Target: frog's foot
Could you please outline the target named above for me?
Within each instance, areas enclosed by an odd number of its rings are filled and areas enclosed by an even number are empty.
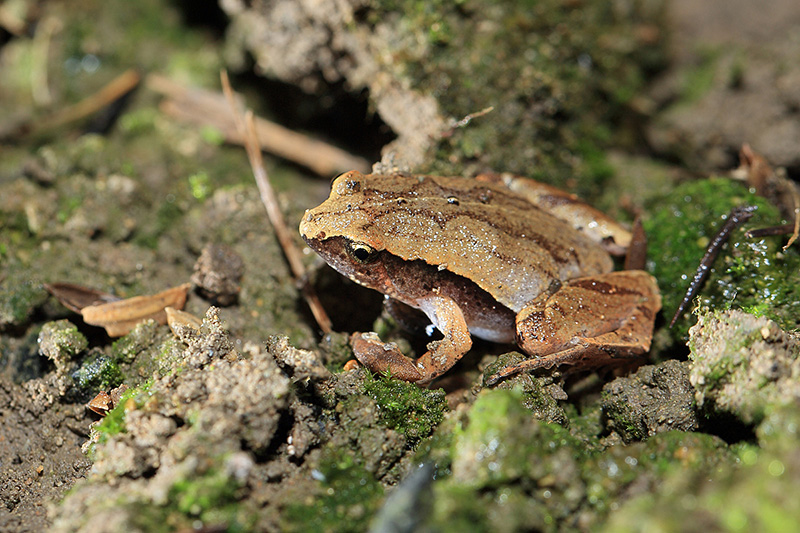
[[[387,373],[396,378],[406,381],[415,382],[423,378],[423,374],[418,370],[411,359],[402,354],[395,343],[383,343],[375,333],[362,333],[356,332],[351,335],[350,340],[356,359],[369,370],[375,373]]]
[[[431,295],[418,300],[421,309],[445,337],[427,344],[428,351],[415,361],[403,355],[395,345],[381,343],[377,336],[366,334],[352,334],[351,341],[356,357],[365,367],[374,372],[382,372],[389,371],[393,377],[422,384],[426,384],[449,370],[473,345],[464,316],[456,302],[447,297],[439,295]]]
[[[523,371],[569,364],[581,369],[619,365],[639,357],[649,349],[655,316],[662,304],[655,280],[644,271],[622,271],[571,280],[550,296],[534,302],[517,316],[518,345],[533,358],[508,367],[486,379],[486,385],[492,385],[507,377]]]

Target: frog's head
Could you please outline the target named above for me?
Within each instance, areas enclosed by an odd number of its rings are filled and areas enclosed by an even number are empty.
[[[334,180],[329,198],[317,207],[307,210],[300,224],[299,231],[306,243],[332,267],[342,274],[362,285],[380,291],[385,284],[385,273],[380,260],[384,251],[383,244],[375,231],[370,231],[371,225],[369,210],[365,208],[361,193],[364,176],[356,170],[343,174]]]
[[[368,242],[367,236],[363,235],[371,224],[369,213],[369,209],[365,207],[364,197],[361,193],[365,176],[355,170],[341,175],[333,181],[329,198],[317,207],[307,210],[304,215],[299,227],[300,234],[307,241],[311,239],[320,241],[339,236],[355,241]],[[370,247],[379,248],[381,244],[370,242]],[[313,245],[309,244],[313,248],[318,251]]]

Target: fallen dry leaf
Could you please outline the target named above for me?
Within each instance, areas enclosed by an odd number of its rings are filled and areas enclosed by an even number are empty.
[[[95,396],[87,405],[89,409],[103,417],[120,402],[122,395],[129,387],[122,383],[121,385],[108,391],[102,391]]]
[[[201,319],[190,313],[176,309],[172,307],[166,307],[165,310],[167,318],[167,324],[175,335],[179,336],[178,328],[187,327],[197,330],[202,326],[202,319]]]
[[[154,295],[139,296],[100,305],[91,305],[83,308],[79,311],[87,324],[104,327],[109,335],[115,337],[124,335],[131,331],[136,324],[147,319],[152,319],[163,325],[167,323],[166,307],[172,307],[179,310],[183,308],[191,283],[186,283]]]
[[[797,185],[786,177],[785,171],[776,172],[765,158],[751,148],[748,144],[744,144],[740,151],[740,166],[732,172],[732,176],[737,179],[745,180],[750,187],[755,187],[757,194],[766,198],[779,209],[784,217],[788,219],[793,219],[793,223],[748,232],[748,237],[753,236],[791,234],[790,238],[783,248],[784,252],[792,245],[800,235],[800,191]]]
[[[72,311],[80,313],[82,309],[88,306],[103,304],[122,300],[117,296],[94,289],[70,283],[43,283],[45,289],[58,299],[60,303]]]
[[[99,415],[104,416],[113,408],[111,396],[106,391],[100,391],[87,405],[88,408]]]

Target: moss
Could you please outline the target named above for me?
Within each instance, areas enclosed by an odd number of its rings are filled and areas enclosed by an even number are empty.
[[[131,406],[128,401],[135,398],[141,393],[141,389],[137,388],[132,388],[125,391],[121,397],[117,405],[111,409],[95,428],[95,430],[98,435],[98,442],[105,442],[109,437],[126,431],[125,420],[126,416],[126,412]]]
[[[691,329],[690,379],[696,390],[695,396],[699,405],[710,415],[734,415],[745,424],[758,424],[769,410],[778,406],[795,404],[800,396],[800,385],[797,381],[797,376],[800,371],[800,347],[794,336],[783,331],[773,322],[735,310],[701,313],[697,324]]]
[[[681,461],[687,455],[682,447],[673,448],[676,460],[671,461],[671,467],[663,470],[658,482],[648,491],[634,495],[610,515],[603,531],[675,531],[685,529],[686,524],[702,524],[703,529],[713,531],[780,531],[793,528],[800,518],[800,509],[795,503],[794,492],[800,470],[796,446],[782,454],[761,450],[749,444],[738,446],[739,460],[737,464],[719,463],[715,469],[709,463],[699,469],[691,462]],[[690,457],[709,453],[719,458],[719,451],[690,448]]]
[[[634,373],[626,377],[619,377],[603,387],[601,402],[607,429],[615,432],[627,443],[637,440],[643,440],[655,434],[675,429],[687,431],[695,430],[699,425],[695,407],[695,390],[690,381],[688,364],[674,360],[669,360],[654,366],[643,366]]]
[[[760,446],[767,450],[782,453],[793,453],[797,446],[798,435],[800,435],[800,412],[794,402],[787,402],[782,404],[772,405],[767,408],[763,419],[755,431]]]
[[[708,243],[725,222],[732,207],[755,204],[758,208],[753,217],[732,234],[728,243],[720,254],[696,302],[713,309],[740,308],[775,319],[784,327],[795,328],[800,311],[800,256],[793,250],[781,252],[782,237],[771,237],[760,239],[745,239],[744,230],[776,225],[782,222],[776,209],[738,183],[727,179],[713,178],[682,184],[650,208],[651,216],[644,223],[650,249],[648,268],[657,278],[662,292],[664,313],[668,318],[677,308],[702,257]],[[675,338],[685,338],[693,320],[688,312],[674,327]]]
[[[454,531],[453,523],[477,531],[553,530],[556,524],[577,510],[584,495],[579,466],[586,457],[583,444],[561,426],[537,420],[523,404],[525,395],[519,389],[503,390],[483,390],[466,415],[439,428],[449,433],[451,466],[447,469],[439,465],[437,478],[441,479],[434,483],[434,507],[428,528],[434,531]]]
[[[548,388],[544,387],[542,381],[546,382],[549,378],[540,378],[536,379],[532,378],[525,381],[522,387],[525,407],[527,407],[537,419],[555,423],[565,427],[569,427],[569,420],[566,414]]]
[[[535,377],[527,373],[520,373],[501,383],[494,388],[507,390],[514,388],[522,391],[524,404],[537,419],[556,423],[565,427],[569,427],[569,420],[563,408],[553,396],[553,386],[558,390],[559,386],[553,385],[553,380],[551,376]],[[499,356],[484,369],[483,374],[484,383],[488,377],[499,372],[506,367],[518,364],[529,357],[518,352],[508,352]]]
[[[437,475],[434,484],[433,511],[423,530],[444,531],[467,529],[476,531],[565,530],[587,530],[598,526],[624,501],[640,492],[647,492],[662,478],[689,471],[701,476],[733,464],[734,460],[723,441],[713,436],[676,431],[659,433],[647,441],[625,446],[613,446],[606,449],[588,448],[585,443],[560,426],[534,419],[523,404],[524,396],[520,390],[482,390],[469,412],[458,418],[451,418],[439,428],[428,446],[424,444],[416,457],[437,461]],[[441,458],[441,444],[450,442],[449,457]],[[432,444],[441,437],[439,444]]]
[[[126,432],[125,419],[125,411],[124,402],[120,402],[120,404],[110,411],[105,416],[95,429],[99,437],[98,442],[102,443],[107,441],[108,437],[121,433]]]
[[[0,287],[0,328],[7,326],[19,326],[24,324],[29,318],[37,307],[43,304],[49,295],[39,283],[28,282],[10,286]]]
[[[140,353],[150,347],[153,343],[156,335],[157,323],[150,319],[135,326],[133,330],[113,343],[111,349],[111,357],[121,363],[130,363],[134,361]]]
[[[178,511],[189,516],[195,517],[208,524],[213,524],[219,521],[231,524],[226,520],[220,520],[221,515],[225,515],[232,511],[226,508],[237,501],[237,491],[242,487],[241,483],[218,467],[212,467],[208,471],[200,473],[195,478],[183,479],[176,481],[169,490],[169,502],[176,507]],[[219,461],[214,464],[221,464]]]
[[[569,422],[569,428],[572,435],[584,442],[588,452],[598,446],[598,438],[605,430],[603,423],[603,415],[601,407],[601,403],[593,398],[591,402],[584,401],[581,405],[570,403],[565,404],[563,408]]]
[[[585,465],[583,476],[586,481],[588,502],[590,506],[599,516],[603,516],[619,505],[619,499],[628,497],[625,493],[635,484],[640,484],[639,491],[648,492],[648,485],[658,480],[689,471],[697,474],[714,472],[720,465],[731,465],[734,459],[721,440],[710,435],[673,431],[658,434],[646,442],[628,446],[616,446],[596,456]]]
[[[166,338],[162,338],[158,345],[158,350],[153,358],[139,358],[134,366],[137,374],[142,375],[147,375],[155,373],[159,375],[164,375],[168,373],[179,374],[185,369],[181,366],[177,366],[177,361],[181,356],[185,347],[179,339],[172,335],[167,335]]]
[[[209,177],[207,173],[201,171],[189,176],[188,180],[192,196],[199,201],[203,201],[208,198],[212,190]]]
[[[235,533],[253,530],[257,517],[254,511],[248,506],[240,503],[244,483],[238,480],[230,473],[223,469],[224,457],[209,458],[206,464],[215,465],[205,469],[201,467],[187,476],[175,481],[169,489],[166,502],[160,505],[147,501],[133,501],[120,506],[129,512],[131,526],[141,531],[163,532],[200,529],[204,528]]]
[[[676,105],[686,105],[699,101],[713,86],[721,50],[710,48],[699,52],[699,60],[693,68],[686,70],[680,91],[680,99]]]
[[[69,218],[80,206],[82,202],[81,198],[75,197],[61,197],[60,199],[58,211],[56,216],[59,223],[65,223]]]
[[[133,110],[124,114],[120,118],[118,124],[120,133],[133,137],[151,134],[154,132],[157,119],[159,115],[157,109],[150,107]]]
[[[454,430],[457,424],[455,417],[449,417],[436,429],[431,437],[426,439],[422,440],[415,451],[413,464],[418,464],[429,463],[433,464],[436,472],[435,477],[442,479],[450,475],[453,457],[452,452],[454,444]]]
[[[323,361],[326,367],[332,372],[341,372],[345,364],[354,357],[353,352],[349,342],[349,335],[333,332],[324,335],[320,342],[320,349],[323,355]]]
[[[120,385],[123,381],[123,375],[118,363],[112,358],[98,352],[93,352],[81,364],[81,365],[72,375],[76,387],[83,392],[96,392],[100,390],[106,390]]]
[[[55,350],[68,356],[72,356],[76,355],[87,348],[88,342],[85,336],[79,332],[76,326],[67,320],[58,320],[60,321],[49,322],[43,325],[40,337],[45,334],[49,336]]]
[[[639,440],[643,440],[648,437],[647,429],[641,421],[638,414],[637,406],[625,405],[626,398],[623,398],[623,402],[618,402],[624,405],[618,406],[617,396],[605,387],[601,394],[601,402],[604,407],[603,411],[604,415],[610,418],[614,429],[626,442]],[[630,409],[625,409],[625,407],[630,407]]]
[[[172,201],[168,200],[163,202],[157,209],[150,224],[144,224],[134,236],[133,241],[137,245],[152,249],[157,249],[159,238],[175,224],[184,214],[183,210],[173,197]]]
[[[537,421],[524,405],[524,395],[519,389],[483,391],[470,410],[468,422],[460,425],[454,430],[453,453],[454,457],[453,472],[456,478],[477,486],[491,486],[525,477],[538,478],[556,474],[551,468],[559,469],[560,451],[568,450],[570,466],[576,458],[574,451],[582,448],[582,444],[570,434],[568,430],[556,424]]]
[[[438,487],[434,492],[434,511],[427,529],[434,532],[443,531],[469,531],[478,533],[483,532],[496,531],[489,515],[495,495],[477,493],[472,487],[453,485],[445,487]],[[508,489],[503,498],[508,498],[508,493],[515,489]],[[513,519],[519,520],[518,515],[513,515]],[[517,530],[524,530],[522,527]]]
[[[406,436],[410,443],[414,444],[431,434],[433,430],[443,419],[447,406],[443,389],[430,390],[421,388],[413,384],[383,376],[374,377],[368,373],[364,383],[365,393],[377,402],[379,408],[381,422],[390,428],[398,431]]]
[[[306,500],[288,505],[282,516],[282,529],[286,531],[322,531],[326,532],[351,531],[366,531],[371,516],[376,512],[383,495],[383,486],[355,459],[351,450],[327,446],[318,468],[313,474],[319,483],[317,494],[309,496]]]
[[[641,91],[649,74],[664,64],[664,39],[644,40],[636,29],[660,24],[662,4],[657,2],[621,5],[596,0],[569,5],[557,0],[500,3],[489,6],[473,0],[457,2],[420,2],[416,0],[374,4],[365,16],[377,24],[402,14],[401,23],[412,45],[386,55],[392,59],[387,68],[398,71],[401,78],[410,78],[419,92],[435,95],[445,115],[458,119],[492,105],[494,110],[445,136],[438,145],[435,160],[428,172],[461,174],[465,168],[506,170],[568,187],[582,197],[594,197],[610,172],[603,153],[620,129],[611,132],[603,125],[617,122],[635,95]]]
[[[126,432],[126,427],[125,423],[127,411],[132,409],[141,408],[151,396],[150,389],[152,382],[148,381],[139,386],[127,389],[121,396],[119,401],[115,407],[109,411],[106,415],[94,429],[95,432],[98,436],[97,442],[105,442],[109,437],[117,434]],[[93,451],[90,448],[90,457]]]
[[[119,365],[124,377],[126,384],[136,384],[141,380],[141,376],[148,376],[173,371],[172,364],[177,356],[183,350],[183,346],[167,328],[161,326],[152,320],[147,320],[136,325],[129,333],[115,341],[108,352],[111,359]]]
[[[58,320],[60,321],[49,322],[43,325],[38,338],[40,353],[53,361],[59,372],[67,372],[70,360],[88,347],[88,342],[85,336],[79,332],[76,326],[67,320]]]

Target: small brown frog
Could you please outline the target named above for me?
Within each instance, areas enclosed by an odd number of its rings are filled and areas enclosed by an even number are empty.
[[[655,316],[662,304],[655,280],[643,270],[614,272],[610,253],[622,255],[630,242],[630,233],[608,217],[561,190],[510,174],[481,175],[474,179],[403,174],[365,175],[352,170],[334,180],[330,197],[319,206],[306,212],[299,231],[309,246],[344,276],[423,312],[444,337],[428,344],[428,351],[415,361],[394,350],[357,350],[356,358],[372,371],[389,371],[397,378],[424,384],[447,372],[472,346],[471,334],[493,342],[510,343],[515,341],[532,359],[505,369],[488,380],[490,384],[521,370],[564,364],[595,367],[617,364],[645,353],[649,348]]]

